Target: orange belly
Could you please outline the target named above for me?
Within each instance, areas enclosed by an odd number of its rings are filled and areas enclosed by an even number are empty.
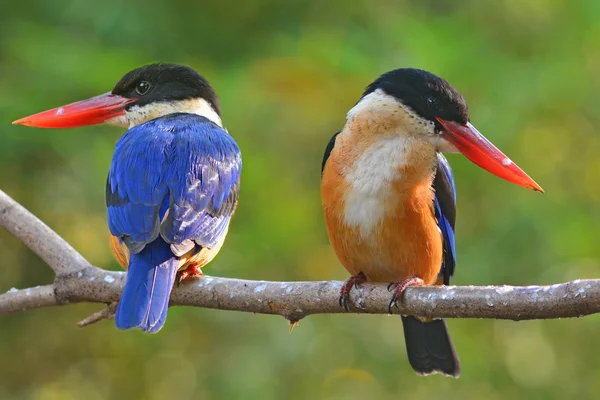
[[[221,241],[218,246],[211,249],[207,248],[202,248],[198,253],[194,254],[196,249],[192,249],[187,253],[180,257],[180,262],[178,270],[183,270],[191,266],[195,266],[201,268],[210,262],[217,255],[221,248],[224,241]],[[130,254],[129,250],[125,244],[119,241],[117,237],[110,235],[110,244],[113,255],[119,263],[124,269],[128,268]]]
[[[351,187],[334,165],[330,168],[326,168],[322,179],[321,192],[327,229],[332,247],[343,266],[353,275],[363,272],[368,281],[385,282],[408,279],[415,276],[420,278],[427,284],[435,284],[440,271],[443,254],[443,239],[433,211],[433,193],[430,178],[415,182],[400,181],[391,183],[389,196],[381,204],[381,218],[369,231],[368,235],[358,226],[349,226],[345,215],[347,211],[348,195]],[[411,171],[404,171],[402,176],[410,175]]]
[[[415,276],[421,278],[427,284],[435,283],[440,270],[443,255],[442,238],[435,219],[430,217],[428,222],[425,215],[415,212],[410,212],[400,215],[394,215],[386,216],[384,221],[379,228],[374,231],[372,240],[363,240],[357,228],[352,228],[345,226],[338,216],[330,214],[326,216],[326,222],[331,244],[341,263],[353,276],[361,272],[365,275],[368,281],[385,282],[408,279]]]

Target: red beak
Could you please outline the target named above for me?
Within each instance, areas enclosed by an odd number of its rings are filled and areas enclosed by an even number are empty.
[[[465,156],[472,162],[491,173],[503,179],[521,186],[544,193],[543,189],[521,169],[479,132],[474,126],[469,123],[463,125],[457,122],[436,118],[444,129],[442,137],[452,144]]]
[[[14,121],[13,124],[43,128],[70,128],[98,124],[102,123],[111,118],[125,114],[125,107],[128,104],[137,100],[107,93],[92,98],[42,112]]]

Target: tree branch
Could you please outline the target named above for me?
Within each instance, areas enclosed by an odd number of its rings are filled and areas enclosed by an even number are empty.
[[[46,262],[55,272],[58,275],[66,273],[91,266],[88,261],[45,224],[6,194],[0,190],[0,225],[19,239]]]
[[[53,285],[47,285],[21,290],[14,288],[5,293],[0,295],[0,316],[18,312],[25,311],[29,309],[46,307],[58,305],[54,292],[54,288]]]
[[[550,286],[514,287],[510,286],[462,287],[408,287],[396,313],[439,318],[490,318],[516,320],[576,317],[600,312],[600,280],[579,280]],[[102,270],[91,265],[54,232],[13,200],[0,191],[0,224],[12,232],[45,260],[56,272],[55,284],[22,290],[12,289],[0,296],[0,316],[37,308],[80,302],[90,302],[110,304],[109,308],[96,313],[79,323],[83,326],[112,316],[125,282],[125,273]],[[332,314],[345,313],[337,302],[342,282],[334,281],[310,282],[272,282],[222,278],[205,276],[185,283],[174,289],[169,304],[267,314],[279,314],[293,323],[311,314]],[[366,283],[350,293],[350,312],[357,313],[387,314],[390,295],[385,284]]]

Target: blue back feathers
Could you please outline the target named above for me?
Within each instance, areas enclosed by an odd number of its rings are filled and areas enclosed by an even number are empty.
[[[231,215],[237,201],[241,169],[241,156],[238,146],[228,133],[204,117],[191,114],[173,114],[141,124],[127,131],[117,144],[107,183],[107,200],[109,227],[112,234],[119,237],[130,237],[126,242],[138,247],[155,240],[160,233],[167,243],[176,243],[188,239],[196,240],[201,246],[214,247],[219,241],[219,228]],[[167,219],[160,224],[168,209]]]
[[[230,218],[237,203],[242,162],[240,151],[234,139],[223,129],[204,117],[192,114],[177,113],[155,119],[132,128],[121,137],[116,146],[107,182],[106,196],[109,228],[112,234],[125,242],[131,253],[131,257],[126,287],[117,312],[117,327],[124,329],[136,326],[147,331],[157,331],[164,323],[168,300],[176,270],[177,250],[180,245],[187,249],[197,246],[212,248],[218,245],[224,238]],[[148,318],[143,303],[151,303],[151,313],[163,307],[164,311]],[[169,290],[159,290],[161,285]],[[163,274],[161,268],[169,271]]]

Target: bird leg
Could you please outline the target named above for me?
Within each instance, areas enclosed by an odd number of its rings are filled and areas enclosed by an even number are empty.
[[[191,265],[186,268],[187,269],[182,270],[177,273],[176,281],[178,286],[185,280],[187,279],[198,278],[202,276],[203,274],[201,268],[196,264],[191,264]]]
[[[392,307],[397,307],[397,302],[402,296],[407,287],[412,286],[420,286],[424,285],[424,281],[420,278],[416,276],[400,281],[395,281],[390,283],[387,288],[389,292],[394,288],[394,293],[389,303],[388,308],[389,314],[392,314]]]
[[[351,277],[345,282],[340,291],[340,295],[339,302],[340,306],[344,308],[344,310],[348,312],[349,310],[348,306],[349,294],[353,286],[357,289],[359,284],[366,282],[366,277],[363,272],[359,272],[359,274]]]

